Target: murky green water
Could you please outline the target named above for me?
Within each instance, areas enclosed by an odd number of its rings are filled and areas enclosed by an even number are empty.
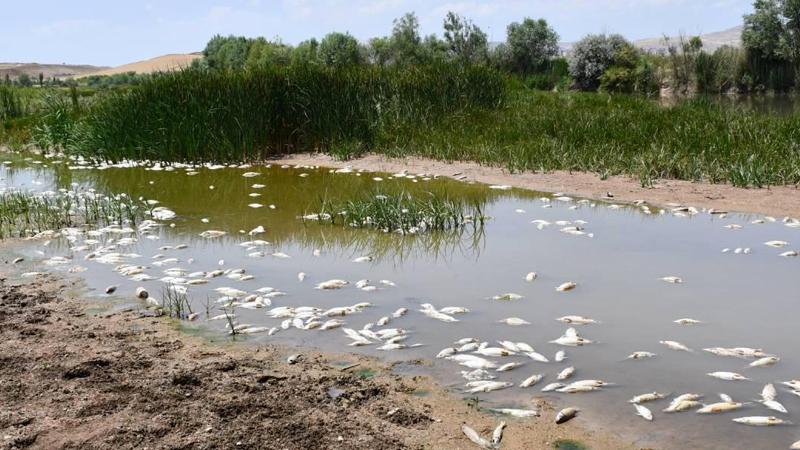
[[[209,300],[215,315],[216,287],[231,287],[251,293],[270,286],[287,294],[271,298],[272,306],[314,306],[322,309],[371,302],[363,311],[340,318],[356,330],[405,306],[410,312],[385,326],[406,329],[411,336],[404,343],[424,345],[401,350],[379,351],[376,345],[353,347],[341,329],[323,331],[290,328],[268,337],[265,332],[244,337],[248,341],[314,346],[337,351],[350,350],[400,361],[422,359],[434,364],[406,365],[404,370],[431,373],[457,391],[464,385],[459,364],[434,356],[459,338],[472,337],[494,344],[498,339],[527,342],[552,361],[556,350],[566,350],[566,362],[537,363],[526,356],[486,359],[524,362],[523,367],[494,375],[516,384],[536,372],[547,375],[536,387],[479,394],[481,405],[529,407],[531,397],[544,398],[560,406],[577,406],[584,411],[578,420],[617,432],[646,447],[724,449],[785,448],[800,438],[800,428],[793,426],[755,428],[732,423],[734,417],[777,415],[800,423],[800,398],[778,386],[778,400],[791,411],[786,416],[753,403],[736,412],[704,417],[691,412],[664,415],[667,400],[646,404],[656,415],[652,424],[636,416],[628,398],[645,392],[704,393],[706,402],[714,402],[719,391],[745,402],[757,398],[764,383],[800,378],[800,353],[797,349],[797,317],[800,310],[800,258],[777,256],[784,251],[800,248],[800,230],[780,221],[751,224],[761,216],[732,214],[724,218],[703,213],[688,217],[644,212],[638,207],[613,208],[610,203],[541,200],[542,194],[513,190],[496,190],[452,181],[397,178],[381,174],[333,173],[329,170],[272,167],[200,169],[192,176],[184,169],[152,171],[140,167],[69,170],[67,164],[51,161],[36,165],[16,160],[2,169],[4,185],[40,190],[79,185],[157,200],[177,213],[152,239],[143,237],[118,251],[142,255],[129,261],[157,279],[176,266],[189,272],[242,268],[255,279],[240,281],[222,276],[210,279],[208,284],[188,287],[188,294],[201,317]],[[407,236],[304,222],[297,217],[315,210],[323,198],[345,199],[357,193],[391,191],[446,193],[482,203],[492,219],[478,232]],[[159,299],[166,284],[159,281],[133,282],[114,272],[114,265],[83,259],[88,252],[72,252],[66,240],[56,240],[45,247],[40,240],[23,247],[29,260],[58,256],[73,257],[72,263],[51,268],[60,271],[79,264],[89,269],[80,274],[102,299],[105,286],[119,284],[117,295],[132,298],[136,286],[144,286]],[[573,379],[602,379],[616,384],[601,391],[583,394],[540,393],[539,389],[570,364],[578,370]],[[783,358],[776,366],[748,369],[749,360],[714,356],[700,349],[717,346],[762,348]],[[577,327],[581,335],[596,342],[582,347],[562,347],[549,343],[563,334],[568,326],[553,319],[566,315],[583,315],[602,323]],[[455,324],[437,321],[418,312],[422,303],[470,308]],[[236,309],[238,322],[276,328],[284,320],[268,318],[267,309]],[[269,241],[264,257],[252,258],[240,243],[258,238]],[[753,381],[727,382],[704,375],[714,371],[740,372]],[[351,283],[340,290],[316,290],[315,284],[330,279],[345,279]],[[201,321],[195,322],[218,336],[225,336],[225,321]],[[691,353],[673,351],[659,344],[659,340],[676,340],[698,351]],[[561,220],[584,227],[592,236],[561,233]],[[625,361],[627,354],[642,350],[656,352],[656,359]],[[532,324],[512,327],[497,322],[508,317],[520,317]],[[702,320],[704,324],[686,327],[672,322],[684,316]],[[227,231],[223,238],[203,239],[198,234],[210,229]],[[508,291],[524,298],[505,302],[488,299]],[[378,289],[368,292],[355,288],[355,281],[366,279]],[[555,287],[568,280],[579,284],[570,292],[556,292]],[[789,241],[790,246],[779,249],[762,244],[771,240]],[[682,277],[684,284],[668,284],[659,278],[671,275]],[[265,233],[248,237],[247,231],[263,225]],[[359,256],[374,256],[372,263],[351,262]],[[552,223],[540,230],[531,221],[538,219]],[[154,263],[173,257],[179,261],[158,267]],[[539,274],[533,283],[523,279],[532,270]],[[188,243],[187,249],[158,249]],[[751,248],[751,253],[734,253],[734,248]],[[741,230],[724,228],[732,223],[742,225]],[[258,177],[243,177],[244,172],[258,172]],[[109,234],[97,246],[111,244]],[[291,258],[269,256],[280,251]],[[391,280],[396,286],[381,284],[379,280]],[[256,202],[265,206],[255,209],[247,205]],[[308,274],[301,283],[297,273]]]

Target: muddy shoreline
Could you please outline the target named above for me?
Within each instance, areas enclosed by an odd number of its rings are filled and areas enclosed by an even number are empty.
[[[8,264],[0,274],[0,419],[0,448],[188,448],[353,449],[477,449],[459,431],[463,421],[486,434],[501,420],[471,408],[467,403],[424,376],[401,376],[393,373],[389,365],[367,357],[269,345],[217,343],[183,333],[168,319],[147,316],[140,308],[112,308],[111,301],[88,300],[75,293],[79,282],[50,275],[21,281]],[[628,449],[637,448],[606,433],[593,432],[579,419],[558,427],[551,421],[556,411],[544,404],[542,417],[534,420],[503,419],[510,423],[503,441],[503,449],[550,449],[558,439],[576,440],[595,450]],[[287,365],[286,355],[299,352],[304,356],[297,364]],[[330,363],[344,360],[358,365],[345,370]]]
[[[652,204],[667,205],[671,203],[739,212],[761,213],[781,217],[785,216],[800,217],[800,189],[796,186],[775,186],[768,188],[740,188],[725,184],[715,184],[677,180],[658,180],[653,187],[643,189],[638,181],[626,176],[616,176],[603,179],[592,173],[557,171],[542,173],[510,173],[506,168],[485,166],[472,162],[445,162],[416,157],[392,158],[381,155],[369,154],[349,161],[340,161],[328,155],[315,153],[287,155],[270,161],[277,164],[314,165],[333,167],[351,167],[355,169],[394,173],[404,170],[414,173],[423,173],[454,178],[463,176],[465,181],[473,181],[491,184],[502,184],[527,189],[546,192],[560,192],[581,197],[598,199],[605,198],[608,192],[613,194],[613,201],[626,202],[644,200]]]

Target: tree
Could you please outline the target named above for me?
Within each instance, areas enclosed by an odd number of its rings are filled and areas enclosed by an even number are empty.
[[[369,61],[373,64],[381,66],[385,66],[391,61],[392,55],[391,40],[387,37],[380,37],[376,38],[373,38],[369,40],[367,52]]]
[[[244,67],[248,57],[252,41],[244,37],[229,36],[225,37],[216,34],[207,44],[203,52],[210,68],[215,69],[240,69]]]
[[[406,14],[399,18],[394,20],[394,24],[392,34],[390,38],[391,58],[392,63],[403,65],[411,65],[421,62],[422,56],[421,39],[419,33],[419,23],[415,14],[412,12]]]
[[[348,33],[333,32],[326,35],[320,43],[318,51],[320,61],[327,66],[338,67],[344,67],[360,64],[362,60],[358,41]]]
[[[306,65],[317,64],[319,61],[318,56],[319,42],[314,38],[302,42],[297,45],[292,52],[292,63],[298,65]]]
[[[269,41],[262,37],[250,41],[245,62],[243,67],[252,68],[276,65],[287,65],[291,62],[292,52],[292,48],[279,41],[273,42]],[[240,67],[237,62],[233,62],[228,67],[236,69]],[[223,57],[228,57],[226,47],[223,47]]]
[[[796,74],[800,74],[800,0],[782,0],[783,2],[784,31],[782,43],[782,51],[786,59],[793,63]]]
[[[447,46],[447,50],[451,57],[463,61],[471,63],[485,63],[488,58],[488,44],[487,35],[477,26],[467,19],[453,12],[448,12],[444,22],[444,39]]]
[[[569,58],[569,72],[575,82],[576,87],[583,90],[594,90],[598,88],[600,83],[600,78],[607,69],[613,65],[617,51],[632,45],[625,38],[617,34],[608,35],[604,34],[590,34],[583,38],[574,45]]]
[[[559,54],[558,40],[559,36],[548,24],[544,19],[534,20],[526,17],[522,23],[514,22],[507,27],[507,41],[512,71],[524,74],[530,74],[542,69],[549,60]]]
[[[781,43],[784,33],[784,25],[781,16],[781,6],[778,0],[756,0],[753,5],[755,12],[744,16],[744,26],[741,37],[744,47],[765,59],[781,59]]]
[[[27,73],[23,73],[18,76],[17,82],[22,86],[28,87],[32,86],[32,82],[30,77]]]
[[[38,76],[39,84],[40,87],[43,87],[44,80],[44,76],[42,72],[40,72]]]

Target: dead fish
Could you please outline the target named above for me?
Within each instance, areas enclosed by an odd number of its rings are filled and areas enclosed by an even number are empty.
[[[20,263],[24,261],[24,258],[20,257],[16,258],[12,261],[12,264],[16,264]]]
[[[524,409],[502,408],[489,408],[490,411],[500,414],[509,415],[513,417],[521,418],[540,417],[540,411],[533,409]]]
[[[566,385],[562,383],[556,383],[551,383],[547,385],[541,389],[541,392],[550,392],[565,387]]]
[[[690,318],[682,318],[674,321],[674,323],[682,325],[691,325],[700,324],[704,323],[702,321]]]
[[[502,323],[512,326],[530,325],[530,322],[528,322],[520,318],[514,317],[508,317],[497,322]]]
[[[530,272],[525,276],[525,280],[528,282],[531,282],[535,280],[538,276],[536,272]]]
[[[481,384],[470,389],[466,391],[467,393],[490,392],[507,388],[513,386],[513,384],[509,382],[493,381],[486,381],[485,383]]]
[[[452,315],[453,314],[463,314],[471,312],[468,308],[462,307],[449,306],[447,307],[441,308],[439,311],[443,313]]]
[[[653,419],[653,415],[651,411],[647,408],[637,403],[634,403],[634,407],[636,411],[637,415],[641,416],[643,418],[648,421],[652,421]]]
[[[767,426],[788,425],[792,423],[772,416],[750,416],[748,417],[744,417],[732,419],[734,422],[746,425],[753,426]]]
[[[287,359],[287,363],[291,365],[296,364],[302,358],[302,354],[291,354]]]
[[[593,324],[599,323],[595,320],[590,318],[574,315],[568,315],[570,316],[565,316],[557,318],[556,320],[564,323],[580,325]]]
[[[783,413],[784,414],[788,414],[788,410],[782,404],[775,400],[763,400],[759,402],[766,407],[771,410]]]
[[[776,248],[781,248],[786,246],[789,245],[789,242],[780,240],[772,240],[764,243],[765,245]]]
[[[786,251],[782,253],[779,254],[779,256],[784,257],[796,257],[798,256],[798,252],[793,250],[789,250],[791,251]]]
[[[357,257],[352,260],[352,262],[357,263],[364,263],[373,261],[374,258],[371,256],[360,256],[362,257]]]
[[[750,363],[749,366],[752,367],[762,367],[771,366],[775,364],[780,361],[780,358],[773,356],[767,356],[769,357],[764,357]]]
[[[558,351],[557,351],[554,358],[556,362],[562,362],[567,359],[566,353],[562,350]]]
[[[636,404],[659,400],[665,398],[667,394],[661,394],[654,391],[654,392],[638,395],[629,400],[629,403],[633,403]]]
[[[800,441],[797,441],[790,446],[790,450],[800,450]]]
[[[499,372],[509,371],[521,366],[525,364],[521,362],[510,362],[505,364],[504,364],[497,368],[496,371]]]
[[[680,277],[674,276],[666,276],[661,278],[661,280],[669,283],[678,284],[682,283],[683,281]]]
[[[520,383],[520,387],[525,388],[533,386],[544,378],[544,374],[537,374],[529,377],[524,380]]]
[[[502,294],[496,295],[490,298],[493,300],[504,301],[509,301],[518,300],[524,298],[524,297],[518,294],[514,293],[506,293]]]
[[[601,389],[600,387],[596,386],[581,384],[570,384],[558,389],[557,388],[557,392],[574,394],[572,393],[584,393],[597,391]]]
[[[627,356],[627,359],[635,359],[633,360],[651,358],[658,356],[654,353],[645,351],[637,351]]]
[[[490,441],[486,439],[481,436],[474,430],[465,424],[462,424],[461,429],[465,436],[472,442],[482,448],[488,450],[492,450],[495,448]]]
[[[534,352],[527,352],[526,355],[535,361],[545,363],[549,363],[549,362],[548,358],[541,354],[537,352],[533,351]]]
[[[299,272],[297,276],[298,280],[301,282],[303,282],[304,281],[306,277],[306,273],[302,272]]]
[[[578,286],[575,282],[567,281],[569,282],[565,282],[560,285],[556,287],[556,291],[561,292],[566,292],[572,290]]]
[[[740,374],[732,372],[719,371],[717,372],[707,373],[708,376],[722,380],[729,381],[745,381],[749,380],[749,379]]]
[[[344,280],[336,279],[329,280],[319,283],[314,289],[323,290],[328,290],[339,289],[349,284],[349,282]]]
[[[676,412],[680,412],[692,409],[697,407],[702,406],[700,402],[693,400],[683,400],[677,402],[673,401],[663,412],[669,413]]]
[[[773,384],[770,383],[765,385],[761,392],[762,400],[766,401],[775,400],[777,396],[777,392]]]
[[[576,417],[580,410],[572,407],[567,408],[563,409],[557,413],[555,421],[556,424],[562,424]]]
[[[457,349],[452,347],[448,347],[440,351],[436,356],[436,358],[443,358],[454,355],[456,352],[457,354]]]
[[[697,411],[698,414],[715,414],[727,412],[739,409],[745,404],[736,402],[723,401],[721,402],[705,405],[698,410]]]
[[[116,291],[118,287],[116,285],[113,285],[106,287],[105,292],[107,294],[112,294]]]
[[[557,375],[557,379],[560,380],[565,380],[572,376],[575,372],[576,371],[575,367],[570,366],[564,369]]]
[[[664,345],[668,348],[673,350],[680,351],[693,352],[693,350],[681,343],[674,341],[667,340],[663,340],[658,342]]]
[[[503,433],[506,426],[506,422],[501,422],[493,431],[491,443],[494,448],[499,448],[503,437]]]
[[[135,292],[137,298],[144,299],[148,298],[149,294],[147,290],[146,289],[142,287],[138,287]]]

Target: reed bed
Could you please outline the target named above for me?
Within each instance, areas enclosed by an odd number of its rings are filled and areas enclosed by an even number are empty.
[[[483,226],[486,218],[479,203],[469,204],[463,201],[427,193],[416,197],[404,192],[395,194],[375,194],[351,200],[338,204],[323,202],[319,213],[305,216],[305,218],[356,228],[369,228],[381,230],[385,232],[396,232],[402,234],[417,234],[432,231],[445,231],[460,230],[468,227],[479,228]]]
[[[15,237],[28,237],[49,230],[58,230],[64,228],[88,226],[101,226],[135,224],[146,215],[147,205],[123,195],[113,197],[91,192],[64,191],[55,193],[5,192],[0,194],[0,239]]]
[[[546,93],[518,89],[501,109],[480,111],[422,126],[409,127],[393,136],[387,136],[378,146],[389,156],[415,155],[448,161],[469,160],[489,165],[504,166],[513,171],[548,171],[559,170],[593,172],[604,177],[621,174],[637,177],[645,187],[660,178],[729,183],[741,187],[800,184],[800,114],[778,115],[719,105],[701,99],[682,102],[670,108],[640,97],[589,93]]]
[[[112,94],[96,104],[76,129],[72,151],[94,158],[116,160],[128,158],[168,161],[240,161],[257,159],[283,152],[329,150],[351,153],[371,148],[378,135],[391,134],[399,125],[435,121],[443,117],[472,109],[493,107],[503,102],[504,80],[499,74],[487,68],[448,64],[407,68],[383,68],[367,66],[339,69],[310,66],[275,67],[244,71],[214,71],[190,70],[162,74],[144,81],[132,90]]]

